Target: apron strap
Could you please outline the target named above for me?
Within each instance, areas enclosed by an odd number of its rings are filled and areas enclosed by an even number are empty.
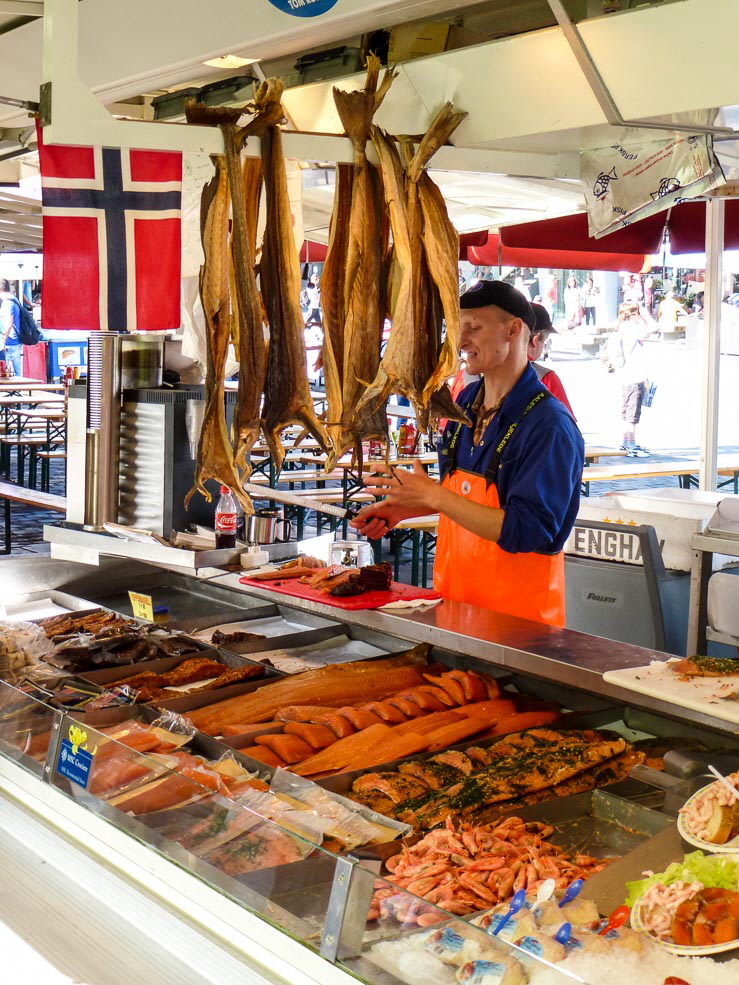
[[[511,424],[494,450],[484,474],[486,487],[493,483],[497,483],[497,473],[501,462],[502,454],[518,426],[531,410],[547,399],[553,396],[549,390],[545,389],[535,395],[525,408],[519,419]]]

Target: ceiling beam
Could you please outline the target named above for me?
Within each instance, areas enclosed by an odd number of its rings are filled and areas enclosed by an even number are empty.
[[[43,2],[35,2],[35,0],[0,0],[0,15],[17,15],[36,18],[43,17],[44,11],[44,6]]]

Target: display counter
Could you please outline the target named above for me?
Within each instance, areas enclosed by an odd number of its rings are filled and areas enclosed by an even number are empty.
[[[377,926],[368,921],[368,901],[377,887],[375,863],[323,850],[297,833],[259,817],[257,822],[264,842],[284,852],[287,837],[289,858],[239,879],[168,840],[160,830],[102,800],[70,779],[59,750],[74,737],[77,718],[22,696],[5,684],[0,697],[4,713],[0,730],[0,825],[10,846],[22,844],[29,887],[49,891],[32,860],[43,860],[57,875],[55,885],[69,884],[69,899],[80,919],[64,960],[82,977],[105,937],[100,928],[111,928],[110,958],[118,970],[104,981],[130,981],[146,958],[155,970],[146,980],[157,982],[156,972],[170,961],[179,982],[347,982],[353,977],[378,985],[414,979],[394,976],[367,958],[367,948],[381,940],[411,948],[420,931],[414,922]],[[332,605],[282,598],[279,607],[341,622],[374,641],[431,642],[453,667],[486,668],[545,698],[554,698],[580,716],[578,726],[617,724],[625,731],[639,729],[644,734],[702,736],[709,748],[734,743],[735,727],[714,713],[687,712],[677,704],[604,683],[603,672],[643,665],[660,654],[570,631],[524,622],[456,603],[444,603],[427,612],[406,614],[359,610],[338,612]],[[190,598],[168,572],[136,562],[107,559],[97,568],[45,558],[3,562],[5,603],[54,590],[125,611],[125,591],[131,587],[168,601],[173,622],[197,609],[197,600],[218,597],[219,603],[248,609],[276,599],[273,590],[241,586],[237,575],[212,573],[210,577],[189,579]],[[33,733],[49,730],[49,748],[39,757],[8,741],[20,720],[34,722]],[[223,800],[214,803],[225,823],[245,824],[243,809]],[[560,970],[549,968],[547,981],[557,984],[573,980]],[[95,746],[106,740],[87,722],[87,740]],[[127,955],[119,943],[130,938],[142,944]],[[420,901],[409,892],[401,911],[412,911]],[[23,933],[37,937],[31,911]],[[448,914],[439,911],[440,926],[452,925]],[[204,818],[201,802],[190,819]],[[477,933],[464,922],[465,936]],[[64,920],[61,905],[55,920]]]

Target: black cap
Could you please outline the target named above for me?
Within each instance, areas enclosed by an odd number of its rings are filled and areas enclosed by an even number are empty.
[[[532,331],[536,334],[540,333],[547,335],[553,333],[558,334],[552,324],[549,313],[545,307],[538,303],[532,302],[531,307],[533,308],[536,319],[536,328]]]
[[[511,285],[503,281],[496,281],[482,280],[467,289],[460,299],[460,309],[474,309],[494,305],[500,308],[512,316],[521,318],[531,331],[536,331],[537,320],[531,304],[521,292]]]

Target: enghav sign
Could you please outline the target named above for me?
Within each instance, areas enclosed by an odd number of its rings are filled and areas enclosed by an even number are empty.
[[[270,3],[279,10],[290,15],[300,17],[311,17],[318,16],[330,10],[339,0],[269,0]]]

